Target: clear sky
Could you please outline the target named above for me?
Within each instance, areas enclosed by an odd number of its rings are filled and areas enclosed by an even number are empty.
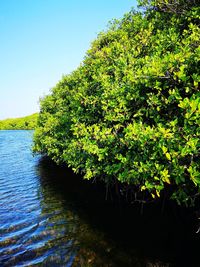
[[[120,18],[134,6],[136,8],[136,0],[32,0],[0,0],[0,119],[12,117],[19,117],[31,114],[39,110],[38,98],[47,95],[49,91],[59,80],[63,74],[69,73],[77,67],[81,62],[92,41],[100,31],[105,30],[109,21],[114,18]]]

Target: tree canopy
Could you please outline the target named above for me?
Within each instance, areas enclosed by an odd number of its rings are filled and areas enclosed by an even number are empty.
[[[181,1],[160,0],[156,1],[143,0],[139,4],[143,7],[142,11],[129,11],[121,20],[113,22],[105,32],[100,33],[98,37],[92,44],[79,68],[70,74],[63,77],[53,89],[50,94],[42,99],[38,123],[34,138],[34,151],[50,156],[56,163],[65,163],[75,171],[83,173],[86,179],[97,179],[102,180],[107,184],[114,184],[118,182],[132,186],[136,192],[145,192],[154,198],[159,197],[162,192],[169,188],[170,197],[175,199],[180,203],[192,203],[200,192],[200,114],[199,67],[200,49],[199,8],[195,1]]]

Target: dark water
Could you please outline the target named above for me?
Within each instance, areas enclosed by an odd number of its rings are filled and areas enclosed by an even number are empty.
[[[58,167],[48,160],[32,156],[31,149],[33,131],[0,131],[0,266],[90,266],[94,267],[135,266],[159,267],[164,266],[200,266],[200,258],[198,263],[199,238],[195,233],[195,226],[188,231],[189,220],[185,220],[183,224],[177,215],[173,217],[168,214],[155,216],[147,210],[145,216],[141,216],[138,209],[123,207],[119,204],[114,204],[105,201],[104,189],[84,181],[65,168]]]

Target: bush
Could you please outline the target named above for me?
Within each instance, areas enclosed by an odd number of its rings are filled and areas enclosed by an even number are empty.
[[[125,15],[122,20],[114,22],[106,32],[101,33],[93,43],[82,64],[77,70],[66,76],[53,88],[51,94],[41,100],[41,107],[38,126],[35,133],[34,142],[34,151],[48,155],[58,163],[65,163],[76,172],[83,172],[86,179],[101,179],[107,184],[113,184],[119,182],[133,186],[135,190],[149,192],[153,198],[159,197],[162,190],[169,187],[172,198],[176,199],[179,203],[193,201],[198,194],[200,183],[200,164],[199,160],[200,146],[200,112],[199,69],[198,61],[200,55],[199,42],[200,32],[198,24],[199,15],[199,8],[194,7],[184,12],[184,15],[160,11],[148,7],[145,13],[132,11]]]

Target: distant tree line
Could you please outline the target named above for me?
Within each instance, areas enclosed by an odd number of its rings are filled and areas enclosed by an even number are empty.
[[[73,168],[74,171],[82,173],[86,179],[104,181],[107,186],[120,185],[124,193],[132,192],[136,199],[144,195],[145,199],[160,197],[163,193],[169,198],[175,199],[178,203],[193,204],[200,192],[200,93],[199,86],[200,30],[199,26],[200,8],[196,1],[172,1],[168,0],[158,1],[145,0],[139,2],[141,11],[130,11],[120,20],[115,20],[105,32],[100,33],[98,37],[92,44],[79,68],[70,74],[63,77],[53,89],[50,94],[42,99],[40,103],[41,108],[34,138],[34,151],[48,156],[58,163],[64,163]]]
[[[7,119],[3,120],[0,121],[0,130],[31,130],[36,128],[37,123],[38,113],[34,113],[36,114],[32,114],[32,115],[20,118]]]

